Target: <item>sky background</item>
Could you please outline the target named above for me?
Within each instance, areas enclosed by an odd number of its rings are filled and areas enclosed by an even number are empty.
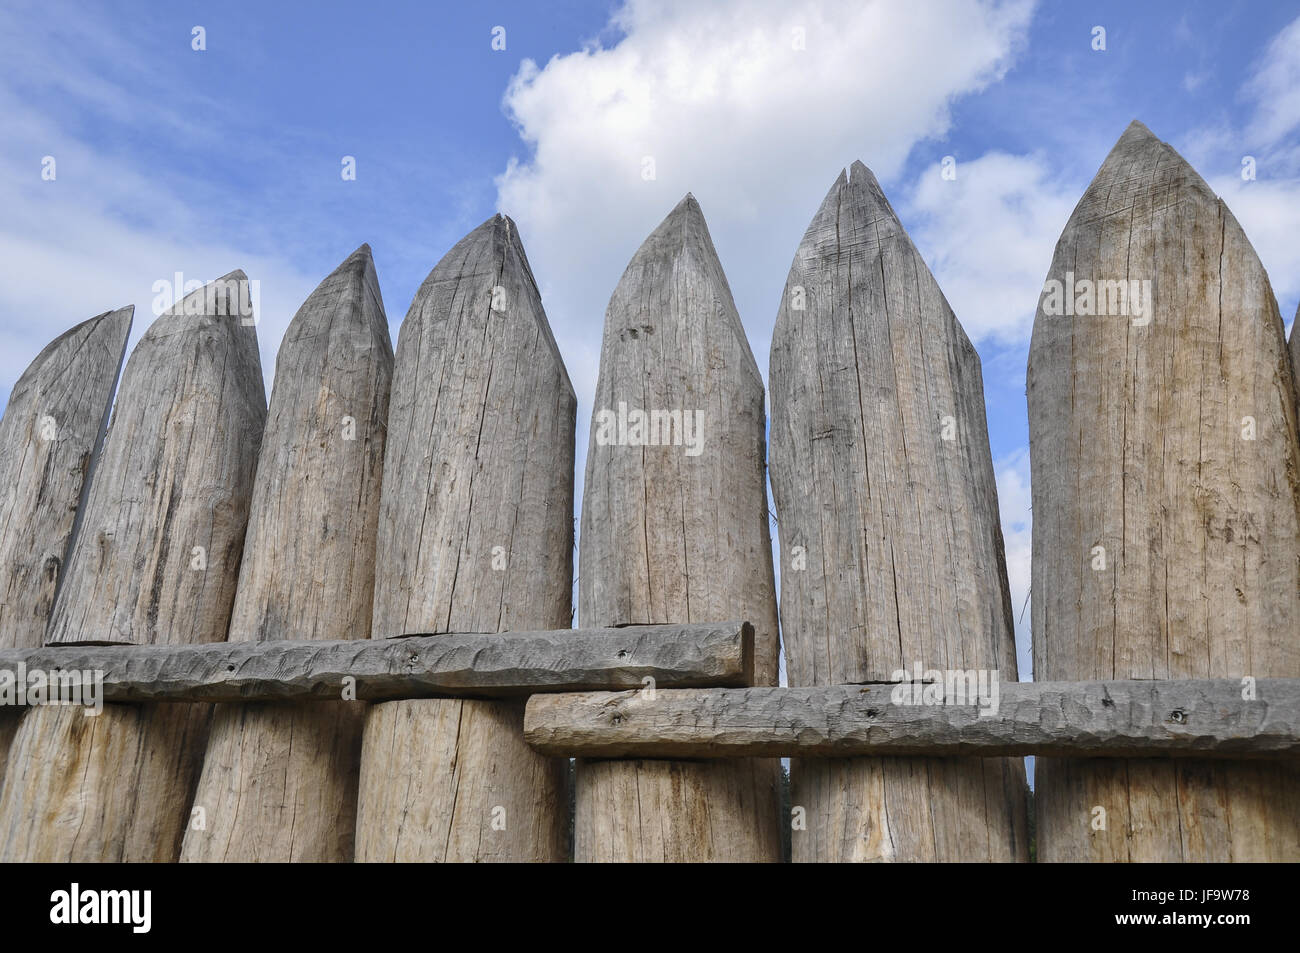
[[[269,394],[279,339],[304,298],[363,241],[371,243],[394,340],[417,286],[456,240],[500,209],[516,220],[578,398],[578,502],[605,307],[633,251],[689,189],[700,201],[758,363],[766,376],[771,331],[792,257],[811,217],[842,168],[861,158],[876,174],[980,354],[1017,626],[1021,678],[1029,678],[1030,499],[1025,370],[1032,319],[1057,239],[1079,197],[1130,119],[1139,118],[1186,157],[1234,211],[1265,265],[1289,326],[1300,291],[1300,4],[1246,2],[1035,4],[1028,2],[691,2],[405,3],[116,3],[106,7],[6,0],[0,21],[0,401],[41,347],[67,328],[107,309],[136,304],[132,347],[151,321],[157,280],[210,280],[239,267],[260,282],[258,335]],[[341,178],[343,156],[356,157],[356,181]],[[1242,157],[1255,157],[1256,180],[1242,180]],[[955,181],[940,176],[943,156],[956,159]],[[204,27],[206,50],[192,50],[192,27]],[[642,179],[642,157],[654,156],[656,179]],[[1094,26],[1105,27],[1105,51],[1093,50]],[[42,179],[44,157],[55,157],[56,179]],[[505,28],[505,50],[491,48],[496,26]]]

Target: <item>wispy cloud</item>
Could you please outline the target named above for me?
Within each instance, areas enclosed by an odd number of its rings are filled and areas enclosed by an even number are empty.
[[[968,334],[976,341],[993,339],[999,343],[1015,345],[1029,339],[1037,301],[1057,237],[1078,199],[1079,189],[1072,183],[1061,181],[1060,172],[1041,155],[1018,156],[992,151],[972,161],[954,165],[953,178],[944,178],[940,164],[925,169],[910,195],[909,209],[916,224],[912,234]]]
[[[1300,126],[1300,17],[1281,31],[1263,52],[1258,67],[1242,89],[1243,95],[1253,106],[1253,111],[1245,130],[1246,141],[1254,146],[1273,146]]]

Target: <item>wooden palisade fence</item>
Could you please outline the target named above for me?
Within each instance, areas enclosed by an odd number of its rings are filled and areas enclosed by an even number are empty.
[[[1016,681],[1013,626],[978,357],[871,172],[858,161],[837,179],[810,225],[791,268],[772,341],[772,478],[782,549],[782,623],[792,686],[888,682],[898,670],[982,670]],[[791,836],[794,860],[1006,861],[1027,859],[1024,762],[995,759],[799,759],[791,764],[791,809],[806,812]]]
[[[576,398],[554,340],[516,227],[509,218],[497,214],[460,241],[436,266],[418,291],[399,334],[379,527],[373,634],[560,629],[572,620],[573,470]],[[377,703],[368,714],[361,759],[357,851],[358,860],[557,861],[567,858],[568,763],[536,754],[522,739],[523,706],[520,700],[424,699]]]
[[[1146,308],[1116,315],[1094,312],[1059,314],[1046,294],[1036,317],[1027,380],[1033,480],[1033,633],[1036,676],[1049,680],[1300,677],[1300,465],[1295,390],[1277,304],[1263,267],[1234,216],[1183,158],[1135,120],[1119,140],[1077,206],[1058,244],[1048,278],[1081,290],[1084,282],[1135,282]],[[1300,860],[1300,764],[1227,765],[1192,761],[1046,761],[1037,766],[1040,856],[1047,860]],[[1091,814],[1105,825],[1078,823]]]
[[[418,290],[393,351],[370,248],[362,245],[308,298],[287,330],[267,410],[246,278],[238,271],[189,295],[153,323],[128,361],[106,431],[132,309],[94,317],[48,345],[14,387],[0,430],[0,700],[12,705],[19,671],[101,673],[103,714],[62,707],[0,708],[0,860],[565,861],[778,860],[787,823],[793,860],[1027,860],[1024,755],[1036,755],[1039,860],[1300,860],[1300,331],[1287,344],[1268,278],[1232,214],[1171,148],[1135,122],[1118,142],[1064,229],[1035,322],[1028,377],[1034,504],[1033,631],[1036,683],[1020,683],[978,355],[869,169],[857,162],[837,179],[797,248],[773,332],[771,474],[781,548],[781,616],[790,688],[779,687],[777,606],[766,499],[764,387],[698,203],[688,194],[634,254],[606,310],[581,517],[578,625],[572,627],[575,397],[514,222],[496,215],[454,245]],[[1096,306],[1123,284],[1138,306],[1115,315]],[[790,817],[780,810],[780,756],[791,757]]]
[[[374,574],[374,556],[393,354],[370,247],[364,244],[317,288],[290,323],[281,346],[254,487],[243,558],[229,630],[231,640],[304,639],[365,639],[369,631]],[[363,706],[342,699],[308,706],[273,702],[220,706],[215,710],[205,760],[183,846],[182,860],[346,861],[352,859]]]
[[[764,477],[764,407],[762,382],[698,202],[689,193],[643,243],[625,270],[607,309],[586,471],[580,544],[579,615],[585,624],[692,622],[741,616],[755,624],[755,683],[777,685],[778,640],[775,595]],[[778,764],[770,758],[735,762],[646,760],[629,762],[579,760],[576,773],[575,858],[580,861],[774,861],[779,859]],[[632,437],[636,419],[643,419],[644,432]]]
[[[90,465],[102,436],[125,351],[134,308],[129,306],[82,322],[49,344],[14,385],[0,427],[0,567],[0,648],[30,648],[42,645],[77,513],[82,512]],[[0,780],[2,784],[8,751],[23,712],[22,708],[0,709]]]
[[[224,641],[236,587],[255,467],[265,421],[264,389],[246,276],[235,272],[188,295],[152,324],[129,359],[49,624],[45,641],[51,645],[194,643]],[[208,734],[210,706],[111,705],[93,719],[74,707],[35,707],[28,711],[14,740],[0,801],[0,858],[11,860],[176,860]]]

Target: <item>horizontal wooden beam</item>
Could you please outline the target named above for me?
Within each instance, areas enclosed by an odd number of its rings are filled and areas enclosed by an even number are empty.
[[[526,709],[525,738],[544,754],[581,757],[710,757],[790,756],[819,758],[885,755],[1135,757],[1257,758],[1300,755],[1300,679],[1260,679],[1253,684],[1253,699],[1242,698],[1246,688],[1240,679],[1218,680],[1000,683],[995,713],[976,704],[897,704],[894,684],[791,688],[708,689],[548,695],[531,698]]]
[[[752,682],[753,628],[746,622],[710,624],[661,625],[484,634],[444,634],[344,641],[244,641],[196,645],[106,646],[76,645],[0,651],[0,672],[21,670],[103,672],[103,700],[117,702],[206,702],[341,699],[348,678],[355,679],[355,696],[362,700],[452,696],[496,697],[638,687],[651,678],[656,686],[744,685]]]

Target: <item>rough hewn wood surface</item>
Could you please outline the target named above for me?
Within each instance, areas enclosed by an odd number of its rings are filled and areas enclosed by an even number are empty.
[[[106,425],[114,387],[122,364],[134,308],[129,306],[80,323],[47,345],[13,386],[0,428],[0,648],[37,647],[43,643],[59,576],[86,485],[92,457]]]
[[[368,638],[374,587],[374,559],[393,351],[370,246],[364,244],[321,283],[293,317],[277,356],[277,369],[258,466],[230,631],[230,639],[273,639],[287,632],[308,640]],[[363,705],[353,700],[337,700],[309,707],[272,704],[221,706],[215,709],[205,762],[193,804],[207,812],[204,829],[187,828],[181,859],[185,861],[347,862],[352,861]],[[340,681],[333,698],[342,698]]]
[[[47,345],[13,385],[0,427],[0,649],[41,646],[74,526],[88,486],[93,457],[106,426],[113,392],[122,363],[134,308],[129,306],[80,323]],[[0,709],[0,781],[2,785],[10,742],[22,712]]]
[[[374,705],[368,714],[364,735],[357,855],[358,861],[559,862],[568,855],[567,761],[543,756],[525,744],[522,734],[523,700],[489,701],[418,699]]]
[[[1280,315],[1264,269],[1233,215],[1178,153],[1134,121],[1112,150],[1064,228],[1048,277],[1060,281],[1149,281],[1154,305],[1145,315],[1105,314],[1057,315],[1045,294],[1036,317],[1027,372],[1033,496],[1033,637],[1036,678],[1049,679],[1297,677],[1300,667],[1300,445]],[[1294,765],[1225,765],[1194,762],[1073,762],[1045,759],[1037,761],[1038,857],[1050,861],[1159,861],[1300,860],[1300,770]]]
[[[191,294],[152,324],[129,359],[46,640],[58,644],[112,641],[143,644],[221,641],[225,637],[236,584],[255,466],[265,420],[265,397],[254,326],[241,313],[245,275],[238,271]],[[0,859],[9,860],[88,861],[175,860],[206,740],[210,706],[171,707],[110,705],[96,718],[72,708],[37,708],[28,712],[13,743],[7,781],[0,795]]]
[[[994,702],[981,705],[958,683],[935,696],[958,699],[949,703],[896,704],[892,685],[664,690],[651,697],[636,691],[538,695],[527,701],[524,738],[542,753],[575,757],[731,757],[756,756],[844,758],[875,755],[1171,757],[1193,754],[1221,758],[1300,757],[1300,679],[1258,680],[1256,699],[1244,701],[1239,680],[1005,683]]]
[[[393,382],[377,551],[373,633],[558,629],[572,622],[573,472],[576,401],[514,223],[498,214],[462,239],[432,271],[416,295],[400,332]],[[521,739],[522,702],[434,699],[390,702],[370,707],[363,737],[356,852],[357,860],[466,861],[560,861],[567,858],[567,763],[534,753]]]
[[[1017,679],[1010,600],[984,408],[980,361],[938,286],[869,169],[857,162],[833,184],[794,257],[773,335],[770,371],[773,412],[771,474],[782,552],[781,612],[791,686],[888,681],[898,669],[996,669],[1004,681]],[[791,804],[807,811],[807,828],[793,830],[792,851],[795,861],[897,860],[1010,861],[1027,859],[1024,764],[930,759],[914,764],[896,760],[791,763]],[[974,823],[988,835],[970,839],[962,834]]]
[[[648,677],[658,687],[741,686],[751,682],[753,630],[745,622],[494,633],[461,633],[382,639],[323,641],[269,640],[171,646],[58,646],[39,649],[0,651],[0,671],[55,669],[103,672],[103,699],[118,702],[337,701],[349,687],[361,701],[442,696],[523,697],[539,692],[567,692],[642,688]]]
[[[678,622],[741,616],[755,624],[755,683],[777,683],[777,623],[765,489],[763,385],[698,203],[689,194],[648,237],[631,261],[614,292],[607,311],[586,471],[580,542],[580,620],[583,625]],[[779,860],[776,761],[748,760],[739,762],[578,762],[574,856],[578,861]],[[668,442],[661,422],[656,446],[619,442],[618,426],[601,438],[602,412],[620,416],[624,405],[628,412],[679,412],[681,421],[699,422],[697,447]]]

